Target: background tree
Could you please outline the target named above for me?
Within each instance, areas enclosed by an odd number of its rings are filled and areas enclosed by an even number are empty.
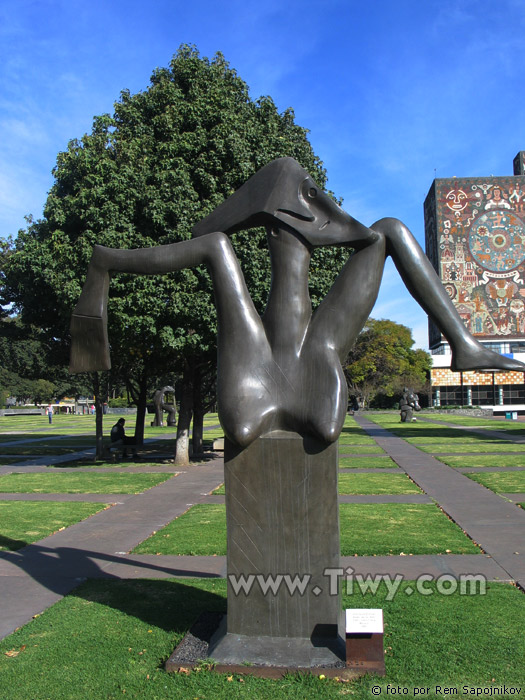
[[[402,393],[403,386],[407,386],[417,392],[426,392],[432,361],[428,353],[420,349],[412,349],[414,342],[410,329],[400,324],[387,320],[376,320],[369,318],[347,358],[345,370],[350,394],[361,397],[364,406],[373,406],[384,407],[393,405],[396,397]]]
[[[324,188],[327,177],[307,138],[307,131],[295,123],[292,109],[280,113],[269,96],[252,101],[247,86],[219,53],[211,61],[201,57],[194,47],[182,46],[167,68],[156,69],[146,90],[133,95],[124,90],[114,108],[114,114],[95,117],[91,133],[69,143],[68,150],[58,155],[53,184],[44,211],[44,217],[20,233],[7,263],[5,300],[14,304],[26,323],[39,323],[50,340],[58,345],[64,361],[69,348],[68,320],[79,296],[94,244],[117,248],[141,248],[189,239],[192,227],[266,163],[280,156],[294,156]],[[195,433],[202,434],[203,401],[198,387],[203,377],[209,376],[215,361],[216,323],[209,276],[204,266],[159,277],[116,274],[112,279],[108,312],[112,358],[121,377],[138,388],[136,438],[141,443],[148,390],[153,390],[153,379],[174,367],[182,372],[182,403],[179,413],[177,461],[188,461],[188,435],[192,413]],[[264,231],[241,232],[232,238],[252,297],[259,312],[264,309],[269,283],[269,265]],[[311,291],[314,303],[322,298],[349,253],[343,249],[317,250],[312,263]]]

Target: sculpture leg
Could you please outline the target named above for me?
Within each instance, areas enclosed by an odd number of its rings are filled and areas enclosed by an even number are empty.
[[[234,337],[250,351],[256,352],[264,337],[264,329],[247,290],[242,273],[228,238],[223,233],[213,233],[199,238],[154,248],[129,250],[111,249],[95,245],[82,294],[72,316],[71,326],[72,344],[70,371],[77,372],[109,369],[110,363],[107,333],[107,304],[110,276],[113,271],[141,274],[163,274],[205,263],[211,271],[219,320],[219,341]]]
[[[343,363],[355,340],[365,324],[377,298],[382,277],[386,255],[385,237],[379,237],[376,241],[364,248],[355,252],[346,263],[341,272],[313,316],[307,335],[306,345],[312,345],[314,352],[322,351],[322,347],[334,349]]]
[[[451,366],[454,371],[462,371],[472,369],[495,369],[524,371],[524,364],[490,351],[486,348],[469,333],[434,269],[408,228],[397,219],[385,218],[375,223],[371,228],[384,234],[386,240],[387,252],[392,258],[408,290],[449,341],[452,352],[452,362]]]
[[[450,343],[452,351],[452,369],[457,372],[472,369],[495,369],[524,371],[524,364],[488,350],[468,332],[434,269],[408,228],[397,219],[386,218],[377,222],[370,228],[382,234],[379,240],[353,254],[314,315],[309,332],[312,341],[317,343],[321,339],[336,350],[343,362],[355,339],[365,323],[377,297],[386,256],[391,255],[398,270],[410,293],[437,325]]]

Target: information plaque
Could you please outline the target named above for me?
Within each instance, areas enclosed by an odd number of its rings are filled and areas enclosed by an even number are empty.
[[[383,633],[383,613],[382,609],[346,609],[346,633],[365,633],[370,634]]]
[[[383,609],[346,609],[346,667],[361,673],[373,673],[384,676],[385,670],[383,640]]]

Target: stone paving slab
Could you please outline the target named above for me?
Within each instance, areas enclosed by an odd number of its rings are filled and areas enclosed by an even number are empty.
[[[410,504],[419,503],[434,503],[434,501],[425,494],[379,494],[367,495],[356,494],[352,495],[338,495],[339,503],[368,503],[372,504],[377,503],[383,504],[394,503],[406,503]],[[216,494],[211,494],[202,502],[212,504],[225,504],[225,495]],[[522,495],[525,501],[525,494]]]
[[[525,448],[522,454],[522,451],[508,452],[503,451],[493,452],[444,452],[432,451],[431,454],[436,457],[447,456],[477,457],[482,456],[492,456],[513,457],[518,456],[521,454],[525,455]],[[419,447],[419,445],[412,445],[416,447]]]
[[[525,503],[525,492],[520,492],[522,493],[499,493],[500,496],[514,502],[521,503]]]
[[[394,576],[398,574],[403,576],[407,580],[414,580],[423,575],[429,575],[436,578],[444,574],[451,575],[457,578],[464,575],[478,575],[483,576],[489,581],[497,581],[508,582],[512,580],[504,569],[491,557],[483,554],[463,555],[443,554],[445,555],[378,556],[341,557],[341,566],[346,570],[349,566],[354,574],[358,573],[364,576],[387,575]]]
[[[127,500],[137,494],[91,494],[87,493],[75,494],[67,494],[61,493],[55,494],[43,493],[0,493],[0,501],[40,501],[81,502],[97,502],[109,504],[118,504],[123,503]]]
[[[434,499],[449,517],[455,522],[488,554],[522,587],[525,588],[525,512],[474,481],[469,479],[456,469],[447,466],[430,455],[419,450],[361,415],[356,417],[356,421],[362,426],[427,495]]]
[[[93,458],[94,454],[94,448],[83,450],[77,452],[60,455],[34,456],[28,457],[14,463],[0,467],[0,473],[8,473],[16,468],[25,467],[45,467],[47,468],[51,465],[64,463],[74,461],[78,459],[84,459]]]
[[[24,624],[30,621],[32,617],[41,613],[58,601],[81,583],[81,579],[66,579],[53,576],[48,578],[18,574],[13,576],[0,577],[0,591],[2,595],[2,613],[0,617],[0,640]]]
[[[343,457],[346,459],[353,457],[389,457],[383,452],[340,452],[338,457]]]
[[[357,503],[380,504],[398,503],[413,504],[431,504],[435,502],[425,494],[379,494],[368,495],[355,494],[351,495],[339,495],[339,503]]]
[[[181,471],[181,468],[174,465],[174,463],[162,464],[149,463],[144,459],[145,463],[141,464],[140,460],[136,463],[131,464],[127,467],[119,467],[109,463],[107,466],[93,467],[58,467],[57,471],[53,471],[53,465],[32,465],[26,466],[19,463],[15,463],[8,465],[0,466],[0,475],[14,473],[121,473],[149,473],[153,472],[162,473],[177,473]],[[209,452],[209,459],[217,459],[218,455]]]
[[[525,470],[525,467],[515,467],[517,466],[503,467],[484,466],[480,467],[449,467],[459,472],[464,474],[480,472],[480,473],[487,472],[500,472],[521,471]]]

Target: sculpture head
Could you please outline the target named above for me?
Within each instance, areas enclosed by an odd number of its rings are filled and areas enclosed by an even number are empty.
[[[361,224],[349,215],[317,185],[311,177],[293,158],[286,157],[275,160],[263,167],[209,215],[194,226],[192,233],[194,237],[217,231],[229,233],[259,225],[275,225],[287,228],[300,236],[308,246],[315,246],[341,244],[356,245],[362,242],[371,242],[376,239],[377,234]]]

